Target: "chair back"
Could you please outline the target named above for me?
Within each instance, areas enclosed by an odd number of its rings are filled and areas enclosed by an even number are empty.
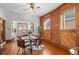
[[[25,48],[25,44],[24,40],[17,40],[17,46],[21,48]]]

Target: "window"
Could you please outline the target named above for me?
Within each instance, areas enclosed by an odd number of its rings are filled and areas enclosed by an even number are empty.
[[[62,14],[61,13],[60,20],[61,18],[60,23],[60,29],[75,29],[76,27],[76,18],[75,20],[76,16],[75,18],[76,14],[76,9],[74,8],[72,9],[71,9],[67,11]]]

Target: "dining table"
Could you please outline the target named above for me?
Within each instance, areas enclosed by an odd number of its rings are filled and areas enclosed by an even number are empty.
[[[28,35],[30,36],[24,36],[20,38],[26,42],[29,41],[29,43],[31,48],[30,49],[30,54],[32,54],[32,48],[33,42],[36,42],[37,41],[39,37],[32,35]]]
[[[38,37],[30,35],[31,36],[24,36],[20,38],[23,40],[34,40],[38,39]]]

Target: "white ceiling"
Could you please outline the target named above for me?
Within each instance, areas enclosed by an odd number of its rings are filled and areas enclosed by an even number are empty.
[[[32,16],[36,17],[34,16],[38,17],[43,15],[53,10],[62,4],[63,3],[38,3],[36,4],[40,7],[37,12],[33,14],[28,12],[26,11],[28,10],[23,10],[27,8],[26,6],[28,5],[25,3],[0,3],[0,8],[1,6],[4,10],[9,11],[16,14],[21,15],[27,17],[25,16],[30,17],[34,17]]]

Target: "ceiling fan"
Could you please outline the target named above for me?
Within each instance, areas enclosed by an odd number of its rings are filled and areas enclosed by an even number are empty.
[[[26,10],[30,12],[34,13],[41,7],[38,6],[34,3],[29,3],[28,5],[27,3],[27,8],[23,10]]]

